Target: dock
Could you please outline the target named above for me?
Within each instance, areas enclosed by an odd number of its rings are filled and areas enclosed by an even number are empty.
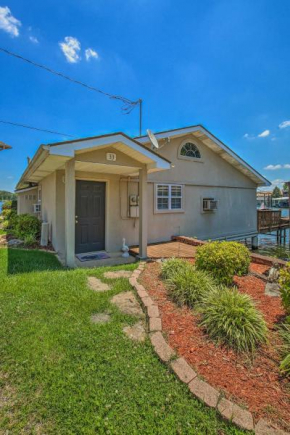
[[[281,217],[281,210],[276,210],[264,209],[257,211],[257,222],[258,232],[264,234],[275,232],[277,233],[277,240],[281,242],[283,238],[286,241],[286,230],[290,224],[289,217]]]

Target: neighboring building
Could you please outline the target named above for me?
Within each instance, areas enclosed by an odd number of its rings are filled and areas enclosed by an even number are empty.
[[[272,191],[257,191],[257,197],[256,195],[257,201],[257,206],[258,208],[262,207],[267,208],[271,208],[272,206]]]
[[[266,186],[270,183],[224,144],[203,127],[199,125],[191,127],[157,133],[160,149],[153,151],[147,135],[133,139],[122,133],[117,133],[40,146],[17,185],[19,212],[22,213],[27,192],[21,191],[33,183],[37,185],[37,204],[41,204],[40,218],[50,224],[50,241],[69,266],[75,265],[75,253],[103,250],[119,251],[124,236],[128,245],[140,245],[140,257],[146,257],[147,243],[167,241],[174,235],[194,236],[203,239],[238,239],[257,236],[256,188],[260,186]]]

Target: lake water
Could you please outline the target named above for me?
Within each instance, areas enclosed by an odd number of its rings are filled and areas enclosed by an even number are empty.
[[[272,256],[287,260],[290,260],[290,246],[289,227],[286,230],[286,237],[285,244],[283,239],[282,244],[277,244],[276,232],[269,234],[259,234],[259,248],[257,252],[261,254]],[[282,213],[281,212],[282,217],[289,217],[289,209],[281,209]]]

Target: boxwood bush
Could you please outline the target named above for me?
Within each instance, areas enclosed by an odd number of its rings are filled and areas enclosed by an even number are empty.
[[[35,216],[34,216],[27,214],[22,214],[17,216],[15,227],[13,231],[16,237],[22,240],[29,240],[29,243],[32,243],[32,239],[36,240],[40,237],[41,224],[40,220]]]
[[[222,284],[227,285],[231,285],[235,274],[240,276],[246,274],[247,274],[250,263],[250,254],[248,248],[237,242],[228,242],[224,241],[222,242],[210,242],[197,248],[196,257],[196,266],[198,269],[208,271]]]
[[[215,290],[216,286],[215,281],[210,275],[203,271],[196,270],[196,268],[190,265],[190,266],[172,275],[168,280],[168,288],[169,294],[173,300],[175,302],[179,305],[186,305],[192,308],[197,304],[201,304],[206,297],[213,291]]]
[[[259,344],[267,342],[267,327],[264,319],[262,315],[256,308],[253,301],[248,295],[240,293],[236,288],[220,288],[214,292],[211,292],[200,307],[200,311],[202,315],[201,326],[203,326],[210,337],[219,343],[240,352],[244,351],[253,352]]]

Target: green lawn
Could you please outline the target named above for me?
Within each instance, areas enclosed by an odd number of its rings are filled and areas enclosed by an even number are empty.
[[[149,340],[144,344],[137,344],[129,340],[122,332],[122,327],[135,321],[133,317],[121,314],[109,301],[114,294],[131,289],[127,279],[114,280],[111,291],[98,294],[87,288],[86,279],[89,274],[102,278],[105,270],[118,268],[102,268],[90,270],[64,270],[53,255],[41,252],[1,248],[0,253],[0,433],[19,434],[156,434],[239,434],[243,432],[224,422],[211,410],[204,406],[192,397],[184,386],[161,364],[151,348]],[[102,325],[91,324],[90,319],[92,313],[107,311],[112,314],[112,322]],[[135,265],[129,265],[121,269],[133,269]]]

